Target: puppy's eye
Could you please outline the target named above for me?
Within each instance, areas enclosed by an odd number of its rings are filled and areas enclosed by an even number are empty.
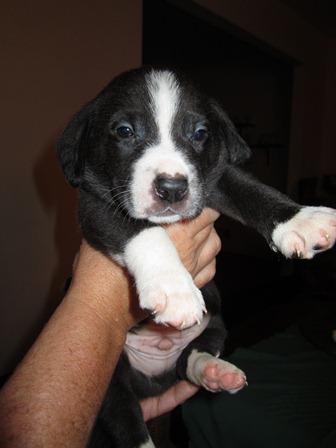
[[[133,130],[130,126],[124,125],[120,126],[116,129],[116,131],[117,135],[121,138],[126,139],[131,137],[134,135],[134,131]]]
[[[208,134],[208,131],[206,127],[200,127],[198,128],[197,128],[192,137],[193,140],[199,143],[200,143],[204,142],[207,138]]]

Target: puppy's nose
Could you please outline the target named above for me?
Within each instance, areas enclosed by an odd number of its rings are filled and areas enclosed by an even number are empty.
[[[179,202],[185,197],[188,191],[188,179],[182,176],[169,177],[161,175],[158,175],[154,181],[154,190],[156,195],[161,199],[170,203],[174,203]]]

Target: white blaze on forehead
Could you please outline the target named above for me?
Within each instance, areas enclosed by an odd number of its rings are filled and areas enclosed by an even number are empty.
[[[180,88],[174,74],[168,71],[153,71],[148,75],[147,80],[155,120],[158,127],[160,138],[160,143],[162,144],[171,142],[171,130],[173,121],[177,111],[179,99]]]

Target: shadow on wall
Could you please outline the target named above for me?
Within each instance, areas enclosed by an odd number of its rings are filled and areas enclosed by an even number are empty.
[[[24,277],[22,288],[28,289],[26,296],[16,302],[11,302],[4,306],[20,307],[20,311],[15,310],[20,317],[16,320],[11,318],[12,309],[9,309],[8,322],[4,322],[5,332],[4,343],[11,334],[8,326],[13,322],[17,324],[15,339],[7,341],[10,349],[4,359],[1,374],[9,373],[17,364],[24,355],[38,335],[44,325],[62,299],[66,280],[71,274],[72,262],[80,244],[81,236],[77,218],[77,192],[67,184],[57,160],[55,148],[55,139],[51,139],[41,151],[32,169],[31,176],[41,207],[45,215],[44,220],[46,224],[40,230],[41,234],[36,233],[36,242],[41,237],[41,244],[37,244],[34,254],[23,254],[28,256],[33,264],[32,271],[40,269],[37,273],[37,278],[28,279]],[[47,275],[50,280],[42,278],[40,284],[46,284],[42,298],[35,295],[38,290],[39,276]],[[48,245],[43,252],[43,240]],[[20,325],[21,319],[25,321],[23,325]],[[53,242],[50,238],[53,233]],[[31,222],[34,222],[34,215]],[[7,331],[9,336],[5,336]]]
[[[79,247],[81,236],[77,218],[77,191],[67,184],[60,167],[57,158],[54,141],[46,146],[41,153],[36,163],[33,171],[33,175],[36,188],[44,209],[48,215],[55,215],[54,239],[55,249],[57,253],[57,264],[53,274],[48,293],[45,302],[45,307],[43,319],[48,318],[60,301],[62,297],[66,280],[71,274],[71,264]]]

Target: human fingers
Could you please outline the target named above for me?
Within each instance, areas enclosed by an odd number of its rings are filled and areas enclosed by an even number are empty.
[[[196,235],[211,224],[212,224],[217,220],[220,215],[216,210],[208,208],[205,208],[199,216],[192,220],[182,223],[186,226],[190,236],[192,237]]]
[[[199,387],[187,381],[183,380],[178,382],[161,395],[153,397],[149,397],[140,401],[140,405],[142,410],[143,416],[145,421],[152,419],[169,412],[195,394],[199,389]]]
[[[210,263],[199,272],[198,273],[194,278],[194,282],[197,287],[200,288],[204,287],[207,284],[215,277],[216,271],[216,259],[213,259]]]
[[[194,250],[187,252],[187,256],[181,258],[183,263],[191,274],[194,279],[198,276],[198,282],[203,283],[204,279],[209,278],[208,282],[212,279],[215,273],[213,270],[216,266],[215,259],[221,249],[221,241],[214,227],[212,225],[210,231],[205,241],[201,244],[195,243],[196,246]],[[204,284],[200,285],[204,287]]]
[[[193,243],[196,249],[200,249],[208,239],[214,227],[214,225],[215,224],[211,223],[196,234],[192,237]]]
[[[193,273],[194,282],[197,287],[201,288],[204,286],[214,278],[216,271],[216,257],[221,249],[221,241],[214,227],[212,227],[210,234],[206,240],[200,248],[196,257],[195,258],[195,263]]]
[[[198,248],[196,261],[197,261],[195,268],[195,275],[206,267],[210,263],[213,261],[220,251],[222,246],[221,244],[221,240],[215,228],[212,227],[207,238],[203,242]]]
[[[204,248],[207,249],[209,237],[212,239],[213,225],[214,221],[219,215],[216,211],[209,209],[205,209],[200,217],[188,222],[181,222],[171,225],[165,227],[168,234],[175,246],[179,254],[180,259],[186,268],[193,276],[198,273],[198,271],[204,267],[203,263],[199,264],[198,256],[203,252]],[[195,232],[197,228],[197,234]]]
[[[172,238],[177,234],[183,234],[192,238],[208,226],[213,224],[220,215],[217,211],[209,208],[205,208],[199,216],[191,220],[180,221],[176,223],[162,226],[169,230],[170,235]]]

